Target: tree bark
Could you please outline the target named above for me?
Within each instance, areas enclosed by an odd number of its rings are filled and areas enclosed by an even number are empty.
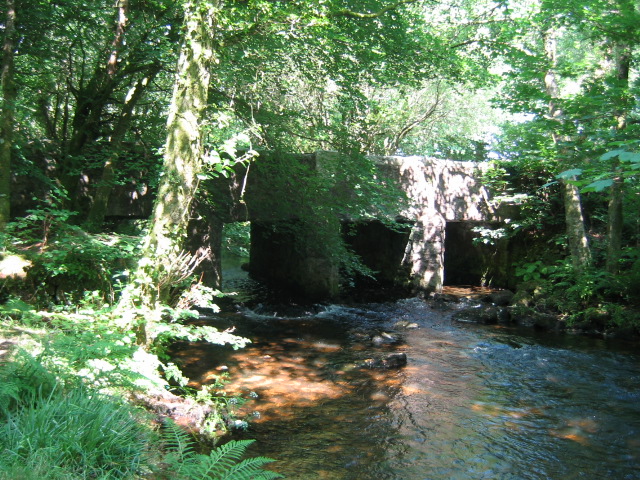
[[[14,60],[16,25],[16,19],[15,0],[7,0],[6,4],[7,10],[1,69],[2,104],[0,118],[0,231],[4,230],[5,225],[10,221],[11,191],[11,162],[15,116],[15,104],[17,96],[17,91],[14,81]]]
[[[606,265],[606,270],[610,273],[614,274],[618,273],[622,244],[622,236],[624,220],[623,213],[623,180],[622,175],[617,175],[611,188],[608,206],[607,252]]]
[[[574,268],[579,272],[591,264],[591,254],[584,224],[584,218],[582,209],[580,191],[576,186],[569,182],[562,180],[565,215],[566,231],[568,240],[569,250]]]
[[[622,237],[624,222],[623,210],[624,202],[624,176],[618,159],[613,166],[614,172],[614,182],[611,188],[608,210],[607,246],[606,269],[609,273],[618,274],[622,245]],[[627,128],[627,120],[626,97],[628,93],[630,68],[632,59],[631,48],[625,45],[615,45],[613,51],[615,75],[619,83],[621,94],[618,100],[621,108],[616,112],[617,122],[616,128],[619,133]]]
[[[184,4],[184,37],[179,58],[167,126],[167,135],[163,165],[163,174],[150,222],[150,228],[143,245],[143,254],[129,287],[124,293],[118,306],[120,312],[135,307],[153,311],[161,304],[170,302],[173,288],[195,269],[195,260],[183,251],[187,234],[192,204],[196,194],[203,162],[203,124],[214,55],[212,43],[216,4],[187,0]],[[146,318],[142,327],[144,331],[142,342],[147,343],[152,340],[152,319]]]
[[[588,239],[586,232],[580,190],[570,181],[562,180],[562,188],[565,211],[566,234],[572,263],[576,271],[580,271],[591,265],[591,254]],[[549,67],[544,77],[546,92],[550,98],[548,109],[549,118],[556,121],[560,126],[563,122],[564,113],[558,102],[560,95],[556,72],[557,62],[557,43],[555,31],[551,30],[544,33],[545,51]],[[564,141],[570,140],[557,131],[552,133],[553,140],[557,147],[559,156],[564,157],[569,154],[561,145]]]
[[[146,87],[159,72],[162,65],[158,63],[150,66],[149,75],[139,81],[130,91],[125,100],[123,108],[120,114],[119,119],[112,133],[110,143],[110,154],[103,167],[102,177],[98,184],[87,218],[87,225],[89,230],[98,231],[103,223],[108,207],[109,198],[114,186],[116,175],[116,170],[118,165],[123,142],[132,120],[133,109],[144,93]]]

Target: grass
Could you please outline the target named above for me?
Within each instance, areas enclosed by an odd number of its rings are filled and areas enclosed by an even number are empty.
[[[131,478],[139,471],[149,443],[153,441],[154,433],[141,411],[114,398],[94,392],[77,382],[61,382],[34,359],[24,353],[3,367],[0,378],[0,479],[36,479]]]

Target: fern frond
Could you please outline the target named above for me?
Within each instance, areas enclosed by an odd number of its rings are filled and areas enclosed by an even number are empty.
[[[252,444],[255,440],[233,440],[218,447],[211,452],[209,456],[202,456],[199,466],[199,473],[203,479],[208,479],[213,478],[217,480],[222,477],[239,462],[247,447]]]
[[[2,381],[0,384],[0,418],[7,414],[10,410],[12,404],[17,403],[20,399],[20,394],[21,390],[22,390],[18,384],[11,381]]]
[[[164,422],[161,437],[161,441],[165,447],[166,451],[170,453],[172,458],[176,458],[179,463],[185,463],[191,458],[195,456],[193,442],[187,432],[186,432],[173,421],[168,419]]]
[[[39,362],[26,352],[22,351],[18,351],[12,361],[6,365],[2,365],[0,372],[0,416],[4,416],[11,410],[22,404],[28,404],[34,401],[37,395],[45,396],[51,391],[58,387],[58,382],[55,377],[44,368]]]
[[[166,452],[164,459],[166,470],[172,473],[174,479],[203,480],[271,480],[283,477],[278,473],[262,470],[264,465],[275,460],[264,457],[258,457],[241,460],[248,446],[252,444],[255,440],[233,440],[215,449],[208,455],[195,453],[193,443],[189,435],[171,420],[167,420],[164,425],[161,438]]]
[[[215,449],[208,455],[194,455],[188,462],[181,466],[180,473],[190,480],[268,480],[282,478],[280,474],[261,470],[262,466],[274,460],[263,457],[259,457],[241,460],[246,448],[255,440],[233,440]]]
[[[273,459],[262,457],[254,457],[252,458],[246,459],[234,466],[223,476],[218,480],[268,480],[282,478],[280,474],[262,469],[263,466],[274,461]]]

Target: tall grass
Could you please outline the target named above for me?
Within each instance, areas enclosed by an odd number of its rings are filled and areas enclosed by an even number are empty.
[[[47,394],[37,394],[29,401],[7,415],[4,423],[0,428],[0,473],[0,478],[51,479],[63,479],[130,478],[139,473],[148,444],[152,441],[150,429],[141,422],[140,412],[134,412],[131,407],[81,388],[66,390],[59,386]]]

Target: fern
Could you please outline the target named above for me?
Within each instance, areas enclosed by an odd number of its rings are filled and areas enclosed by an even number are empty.
[[[235,465],[239,462],[245,450],[254,440],[242,440],[240,441],[231,441],[215,449],[210,455],[200,459],[200,464],[204,469],[200,471],[205,475],[201,478],[220,478]]]
[[[172,472],[172,479],[176,478],[188,480],[269,480],[283,478],[279,473],[261,469],[264,466],[274,460],[264,457],[257,457],[241,460],[247,447],[252,444],[255,440],[234,440],[213,450],[209,455],[195,453],[193,443],[190,439],[188,434],[171,421],[167,421],[164,426],[162,438],[167,453],[164,460],[167,471]]]
[[[1,418],[8,414],[11,409],[12,405],[16,404],[20,399],[20,394],[22,390],[21,385],[12,381],[8,381],[4,380],[0,384],[0,418]]]
[[[188,434],[171,420],[167,420],[163,425],[162,442],[164,444],[167,455],[166,461],[169,463],[174,463],[181,465],[187,461],[191,457],[195,454],[192,441]]]
[[[35,359],[30,355],[20,350],[10,363],[1,366],[0,375],[0,418],[4,417],[20,405],[27,404],[33,401],[38,393],[46,394],[54,389],[58,383],[55,377],[51,374]]]
[[[227,473],[219,477],[220,480],[269,480],[283,477],[281,475],[271,471],[261,470],[264,465],[273,461],[272,459],[264,457],[254,457],[246,459],[229,469]]]

